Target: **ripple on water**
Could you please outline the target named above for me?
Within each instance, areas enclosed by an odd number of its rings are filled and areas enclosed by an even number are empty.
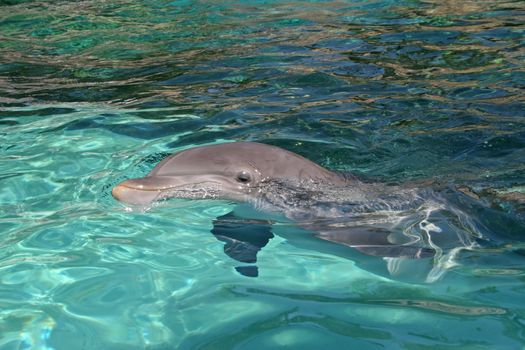
[[[0,314],[0,327],[2,330],[2,335],[0,339],[0,347],[5,349],[16,348],[36,348],[46,350],[51,350],[54,348],[47,344],[56,325],[56,320],[51,316],[40,310],[35,310],[31,308],[18,307],[14,309],[4,309]]]
[[[24,200],[28,200],[46,196],[59,190],[65,186],[58,182],[45,178],[48,174],[40,171],[34,171],[34,172],[18,174],[0,180],[0,186],[4,189],[0,195],[0,203],[7,204],[14,203],[18,203]]]
[[[332,1],[284,2],[121,1],[48,2],[11,0],[0,3],[0,239],[0,349],[67,349],[270,348],[423,348],[522,349],[524,336],[522,209],[506,191],[523,186],[524,104],[521,100],[523,85],[523,5],[518,1],[408,1],[343,2]],[[198,145],[241,140],[262,141],[289,149],[328,167],[396,181],[430,179],[496,189],[487,197],[461,207],[470,213],[459,220],[456,213],[445,211],[431,223],[443,229],[472,220],[476,229],[468,237],[483,233],[479,248],[460,251],[450,263],[459,264],[433,283],[408,284],[363,267],[363,257],[346,258],[294,246],[282,236],[296,231],[288,222],[272,225],[275,236],[258,255],[258,278],[246,278],[234,270],[240,264],[224,254],[223,245],[210,232],[214,218],[229,213],[232,203],[174,201],[150,208],[127,208],[111,198],[111,188],[122,179],[143,176],[168,153]],[[446,237],[434,229],[435,240],[442,242]],[[418,261],[414,259],[410,273],[415,275]]]

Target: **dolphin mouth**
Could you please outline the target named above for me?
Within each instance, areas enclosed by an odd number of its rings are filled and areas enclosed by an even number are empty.
[[[194,199],[219,198],[220,179],[210,178],[203,178],[197,175],[189,175],[187,176],[147,176],[143,178],[129,179],[117,184],[112,190],[112,196],[116,199],[127,204],[138,205],[146,205],[153,202],[173,197]]]
[[[139,179],[134,179],[126,180],[116,185],[112,190],[112,196],[116,199],[127,204],[142,205],[148,204],[158,199],[162,192],[170,188],[166,186],[154,186],[153,183],[148,184],[147,178],[143,178]]]

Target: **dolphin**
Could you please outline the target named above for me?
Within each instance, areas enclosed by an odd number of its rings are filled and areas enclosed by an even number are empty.
[[[171,198],[204,199],[222,199],[249,204],[260,212],[276,212],[295,223],[297,227],[313,234],[302,238],[285,237],[314,249],[322,242],[337,246],[336,250],[352,248],[360,254],[385,258],[389,265],[388,270],[392,274],[400,259],[434,259],[442,254],[443,247],[458,245],[457,235],[464,246],[472,245],[473,241],[469,236],[454,229],[454,238],[440,236],[436,239],[432,237],[432,232],[441,230],[429,222],[429,216],[435,208],[443,208],[439,199],[433,192],[417,186],[403,186],[366,181],[355,176],[331,171],[297,154],[275,146],[253,142],[233,142],[192,148],[174,154],[164,159],[145,177],[126,180],[116,185],[112,191],[113,197],[124,203],[143,206]],[[217,238],[226,243],[224,249],[227,255],[243,263],[255,263],[257,253],[273,237],[271,220],[255,220],[230,213],[215,220],[212,232]],[[246,276],[257,276],[256,266],[241,266],[237,270]]]
[[[171,197],[213,199],[219,198],[240,201],[249,201],[250,197],[257,196],[261,184],[270,180],[280,180],[292,179],[296,181],[312,180],[334,185],[342,185],[347,181],[338,174],[330,171],[303,157],[278,147],[254,142],[232,142],[227,143],[193,148],[171,155],[160,162],[147,176],[142,178],[125,180],[113,188],[112,195],[117,199],[125,203],[142,205]]]

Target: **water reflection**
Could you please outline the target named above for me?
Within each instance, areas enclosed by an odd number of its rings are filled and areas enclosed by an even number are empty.
[[[403,306],[442,312],[445,313],[460,315],[476,316],[481,315],[498,315],[505,314],[507,310],[495,307],[476,307],[456,305],[443,302],[419,300],[399,300],[383,300],[374,301],[386,305]]]
[[[262,1],[112,1],[52,2],[11,0],[0,2],[0,185],[0,256],[2,313],[0,347],[96,348],[197,347],[280,345],[387,348],[395,344],[405,348],[465,346],[489,348],[519,348],[523,343],[523,203],[525,124],[523,57],[524,18],[522,1],[316,1],[304,2]],[[352,261],[297,248],[276,237],[262,254],[261,278],[247,280],[233,271],[234,264],[222,256],[221,245],[209,232],[213,219],[228,212],[221,206],[219,215],[206,214],[211,204],[197,203],[143,214],[120,211],[109,196],[110,179],[143,176],[162,155],[195,145],[235,140],[260,140],[286,148],[330,168],[395,181],[431,179],[446,183],[468,183],[485,206],[471,206],[469,213],[492,239],[489,246],[461,253],[460,264],[436,284],[420,286],[396,283],[355,267]],[[103,270],[109,275],[90,275]]]

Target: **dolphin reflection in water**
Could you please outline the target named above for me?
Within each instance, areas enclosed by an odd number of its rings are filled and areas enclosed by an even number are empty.
[[[247,210],[239,209],[214,220],[213,234],[225,243],[224,250],[227,255],[240,262],[250,264],[235,268],[242,274],[257,277],[256,254],[272,239],[272,220],[261,220],[263,213],[279,213],[292,222],[295,228],[279,234],[294,245],[350,258],[360,266],[380,274],[412,280],[432,282],[441,277],[446,270],[455,264],[454,258],[460,251],[475,248],[483,238],[469,215],[459,209],[462,202],[475,200],[471,196],[445,186],[440,189],[425,184],[389,184],[364,180],[351,175],[332,172],[299,155],[275,146],[251,142],[234,142],[187,149],[165,158],[146,177],[126,180],[115,186],[112,191],[114,198],[128,204],[146,206],[154,202],[172,198],[203,199],[223,199],[247,204],[258,212],[256,220]],[[451,203],[449,197],[456,198]]]

